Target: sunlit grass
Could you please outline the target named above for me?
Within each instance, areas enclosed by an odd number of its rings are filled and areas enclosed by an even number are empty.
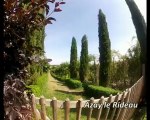
[[[84,100],[85,98],[86,97],[79,95],[70,94],[59,92],[60,91],[55,91],[56,88],[53,87],[55,86],[51,87],[51,86],[48,82],[48,74],[46,73],[44,74],[40,77],[37,79],[36,85],[30,85],[30,87],[33,91],[34,94],[36,94],[34,95],[38,97],[43,96],[48,99],[48,98],[52,99],[54,97],[58,99],[59,100],[66,100],[64,99],[69,98],[71,100],[77,100],[81,98],[81,96]],[[58,120],[63,120],[64,118],[64,109],[58,109]],[[76,118],[76,111],[75,109],[71,109],[70,112],[70,120],[75,120]],[[52,109],[49,105],[49,107],[46,107],[47,116],[51,119],[52,119]],[[86,113],[84,113],[81,118],[82,120],[86,120],[87,118],[85,114]],[[74,89],[78,91],[79,90],[83,90],[83,88],[77,88],[79,89]],[[41,106],[37,105],[37,108],[40,109],[40,107]],[[93,118],[90,120],[94,120]]]

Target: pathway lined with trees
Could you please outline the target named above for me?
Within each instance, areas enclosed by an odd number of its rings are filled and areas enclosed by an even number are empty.
[[[80,92],[81,92],[82,94],[83,90],[79,90],[79,91],[72,89],[71,89],[65,85],[61,82],[51,76],[50,72],[48,72],[48,86],[50,87],[48,87],[50,90],[63,92],[69,94],[75,93],[73,94]]]
[[[30,2],[10,1],[5,0],[5,12],[6,14],[4,18],[4,35],[6,39],[3,53],[4,59],[4,66],[5,70],[4,79],[4,109],[5,107],[4,119],[24,119],[31,118],[32,111],[29,100],[31,97],[24,96],[28,85],[33,87],[35,91],[40,93],[39,96],[44,95],[48,95],[44,97],[55,97],[62,100],[68,98],[71,100],[82,98],[83,96],[75,94],[81,92],[76,89],[73,90],[64,85],[63,82],[59,82],[51,76],[48,71],[48,77],[44,80],[43,78],[38,81],[38,77],[43,75],[49,68],[48,62],[44,56],[44,26],[49,23],[51,24],[53,20],[56,21],[55,18],[49,16],[45,17],[44,14],[48,15],[49,11],[48,1],[42,1],[36,3],[33,1]],[[128,50],[129,55],[123,57],[118,61],[113,61],[113,64],[110,64],[111,60],[111,53],[110,44],[105,17],[101,10],[100,15],[101,13],[101,23],[100,28],[101,28],[99,37],[104,43],[100,42],[100,67],[99,80],[100,86],[97,86],[92,83],[89,78],[89,66],[88,43],[86,35],[83,36],[82,41],[80,61],[79,64],[80,64],[78,72],[80,79],[76,80],[77,74],[73,75],[71,70],[69,74],[68,64],[62,67],[66,69],[64,70],[59,67],[52,71],[55,73],[59,73],[57,77],[65,79],[65,84],[74,88],[81,87],[84,83],[84,90],[87,90],[86,95],[92,94],[90,96],[94,97],[98,97],[102,94],[110,95],[111,93],[116,94],[117,91],[107,87],[111,81],[109,78],[109,68],[111,65],[115,68],[116,72],[110,72],[117,78],[113,82],[116,84],[120,83],[124,85],[130,84],[131,86],[135,81],[135,77],[143,75],[143,79],[145,82],[145,72],[140,69],[141,65],[145,68],[146,58],[146,25],[144,20],[134,1],[126,0],[126,2],[131,12],[133,22],[135,26],[138,40],[140,44],[140,48],[136,44],[135,48]],[[58,2],[54,1],[49,1],[50,2],[55,4],[54,10],[52,10],[52,13],[61,11],[60,6],[59,5],[66,3],[62,1]],[[145,104],[145,92],[143,89],[142,94],[138,94],[139,98],[141,95],[142,101],[138,104]],[[94,75],[92,76],[96,76],[96,70],[91,69]],[[139,70],[135,74],[132,72],[135,68]],[[73,70],[77,71],[76,70],[78,62],[74,66]],[[75,50],[74,58],[72,59],[76,59],[76,55],[77,51]],[[141,55],[138,54],[139,49],[141,49]],[[27,111],[23,116],[22,112],[25,110]],[[42,87],[36,85],[37,81],[40,86],[40,83]],[[60,71],[63,73],[60,75]],[[29,8],[33,8],[31,9],[28,11]],[[113,80],[112,74],[111,79]],[[118,86],[115,87],[118,89]],[[139,59],[141,56],[141,60]],[[141,112],[139,111],[137,114]],[[42,10],[45,9],[46,11]],[[119,73],[120,75],[116,74]]]

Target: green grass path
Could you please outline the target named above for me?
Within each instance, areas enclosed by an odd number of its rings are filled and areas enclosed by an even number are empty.
[[[61,82],[57,80],[51,76],[50,71],[48,74],[47,89],[47,93],[48,91],[49,95],[45,96],[50,98],[55,97],[60,100],[66,100],[64,99],[69,98],[71,100],[77,100],[81,98],[82,96],[83,95],[79,95],[77,94],[83,90],[76,90],[70,89]]]
[[[59,100],[66,100],[64,99],[69,98],[71,100],[77,100],[81,98],[85,99],[85,97],[77,93],[79,93],[83,91],[83,89],[70,89],[61,82],[57,80],[51,76],[50,72],[43,74],[42,76],[37,79],[37,81],[36,85],[31,85],[30,87],[32,88],[33,92],[34,93],[36,97],[44,96],[47,99],[52,99],[54,97],[58,99]],[[62,109],[58,109],[58,120],[64,120],[64,110]],[[70,120],[75,120],[76,118],[76,109],[71,109],[70,116]],[[46,106],[47,116],[52,120],[52,111],[51,107],[47,107]],[[81,115],[81,120],[85,120],[87,119],[86,115],[86,111],[84,109],[82,116]],[[93,118],[90,120],[94,120]],[[39,106],[38,107],[39,109]]]

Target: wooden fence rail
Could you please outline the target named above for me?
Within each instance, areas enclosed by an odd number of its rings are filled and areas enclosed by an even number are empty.
[[[52,116],[53,120],[57,120],[58,110],[59,109],[64,109],[64,120],[69,120],[70,109],[75,108],[76,110],[76,120],[81,120],[81,114],[82,110],[88,101],[89,105],[91,103],[99,104],[99,105],[110,104],[110,108],[109,106],[105,111],[105,115],[102,115],[102,113],[104,109],[105,108],[101,106],[100,109],[97,110],[97,113],[95,117],[96,120],[129,120],[133,114],[135,108],[130,108],[130,106],[128,108],[124,107],[125,108],[113,107],[114,102],[115,103],[120,103],[119,105],[124,103],[125,104],[132,103],[131,105],[136,105],[134,104],[139,102],[139,101],[143,86],[144,85],[143,76],[131,87],[132,88],[127,89],[121,93],[118,93],[118,94],[114,96],[110,95],[109,97],[105,97],[103,96],[99,99],[94,99],[93,96],[90,100],[86,100],[80,99],[77,101],[70,101],[68,98],[64,101],[58,100],[54,97],[53,99],[45,99],[43,96],[39,98],[37,97],[35,97],[34,93],[32,96],[32,104],[33,114],[35,118],[35,120],[40,120],[40,119],[44,120],[48,120],[49,119],[47,116],[46,111],[46,107],[48,106],[52,108]],[[87,116],[87,120],[91,120],[92,113],[94,108],[88,108]],[[36,108],[37,103],[38,104],[41,106],[40,111]]]

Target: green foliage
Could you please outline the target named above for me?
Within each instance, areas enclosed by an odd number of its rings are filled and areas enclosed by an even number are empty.
[[[135,0],[130,1],[132,0],[125,0],[128,6],[131,13],[133,23],[135,27],[138,40],[140,44],[141,50],[141,63],[144,64],[146,63],[146,59],[147,57],[146,58],[147,51],[146,53],[147,49],[147,26],[143,16],[142,15],[138,7],[134,1]]]
[[[114,88],[122,89],[122,90],[128,87],[130,87],[140,78],[142,74],[140,73],[142,73],[140,57],[141,57],[140,54],[141,51],[140,46],[138,42],[138,40],[136,44],[136,45],[131,46],[128,50],[127,54],[126,55],[122,55],[118,53],[115,54],[117,55],[113,55],[113,58],[116,58],[118,55],[118,59],[117,61],[113,59],[113,61],[111,65],[111,70],[110,74],[111,86]]]
[[[73,36],[72,41],[71,49],[70,62],[70,78],[76,79],[77,77],[77,45],[76,40]]]
[[[97,84],[97,80],[98,78],[97,74],[98,70],[97,68],[99,67],[97,63],[96,62],[96,56],[91,54],[89,56],[89,67],[88,76],[88,80],[93,82],[93,84]]]
[[[86,35],[85,34],[82,38],[81,43],[82,41],[81,49],[80,64],[79,75],[81,82],[83,82],[87,80],[88,66],[89,59],[88,58],[88,43]]]
[[[121,58],[117,61],[113,61],[111,65],[111,69],[110,76],[111,83],[113,83],[113,85],[120,89],[124,89],[123,88],[125,89],[127,87],[128,75],[128,67],[129,65],[127,61],[128,57],[125,55],[121,56]]]
[[[82,87],[82,83],[78,80],[76,80],[68,78],[60,77],[51,72],[51,75],[56,79],[60,81],[65,83],[65,86],[66,84],[69,88],[73,88],[73,89],[77,88],[81,88]]]
[[[98,32],[99,36],[98,34],[99,38],[99,47],[100,57],[99,62],[100,62],[99,81],[99,85],[104,86],[108,86],[109,84],[109,72],[111,61],[111,45],[109,37],[109,35],[107,27],[107,23],[105,17],[105,16],[102,11],[103,10],[99,10],[98,18],[99,22]]]
[[[83,84],[84,90],[84,94],[89,97],[100,98],[102,96],[108,97],[108,96],[112,94],[113,95],[115,95],[119,92],[121,91],[117,90],[107,87],[97,86],[92,85],[88,85],[85,83]]]
[[[31,90],[35,95],[36,96],[40,97],[42,95],[48,94],[47,88],[48,90],[47,86],[48,87],[47,85],[48,77],[47,73],[44,73],[42,76],[38,77],[34,85],[30,85],[26,87],[31,88]]]
[[[37,96],[41,96],[41,90],[39,86],[35,85],[31,85],[27,87],[30,88],[32,92],[33,93]]]
[[[52,72],[57,75],[63,77],[69,77],[70,74],[69,69],[69,63],[67,62],[63,62],[65,63],[62,63],[59,65],[52,68],[51,69]]]
[[[40,76],[39,73],[35,72],[33,73],[35,74],[31,74],[29,81],[28,79],[26,83],[28,85],[34,85],[36,82],[38,77]]]
[[[62,82],[65,82],[67,79],[65,77],[61,77],[57,75],[51,71],[51,73],[52,77],[53,77],[58,80]]]
[[[38,47],[39,49],[38,53],[37,51],[36,54],[43,55],[44,53],[44,46],[45,32],[44,28],[44,27],[37,30],[32,31],[32,33],[30,33],[29,38],[29,44],[34,47]]]
[[[68,87],[71,88],[75,89],[76,88],[81,88],[82,86],[82,85],[81,81],[72,79],[67,79],[65,82]]]
[[[53,88],[49,88],[51,87],[51,83],[50,85],[48,79],[48,75],[49,74],[45,73],[43,75],[37,78],[37,83],[36,81],[35,85],[29,85],[28,88],[31,88],[33,93],[36,95],[34,96],[40,97],[42,95],[47,98],[50,98],[55,97],[60,100],[66,100],[64,99],[69,98],[71,100],[75,100],[76,95],[68,94],[57,91],[56,92]],[[61,78],[58,80],[62,82],[63,81],[68,79],[66,79]],[[58,78],[60,77],[57,77],[53,74],[51,75],[56,77],[54,78]]]
[[[41,60],[37,63],[32,63],[32,64],[27,67],[29,68],[27,68],[30,74],[30,79],[27,80],[26,84],[28,85],[35,84],[37,80],[37,78],[41,76],[42,74],[47,73],[50,68],[50,66],[47,61],[48,60],[44,59],[42,60]]]
[[[141,69],[142,71],[141,60],[141,50],[139,42],[137,41],[136,45],[128,49],[128,53],[129,55],[127,61],[129,66],[128,69],[128,76],[130,81],[130,85],[132,85],[141,77],[142,73]]]
[[[33,47],[36,48],[38,48],[38,50],[34,51],[32,54],[33,57],[35,55],[40,56],[44,56],[44,46],[45,32],[45,28],[43,27],[41,28],[40,28],[37,30],[32,31],[29,35],[29,42],[28,44]],[[40,60],[37,62],[31,63],[29,67],[28,68],[29,72],[30,71],[29,73],[31,77],[30,81],[29,79],[27,83],[28,85],[33,83],[34,84],[36,80],[39,76],[43,74],[43,72],[47,72],[48,68],[48,62],[45,60]]]
[[[96,65],[94,64],[89,64],[89,68],[88,77],[88,81],[92,81],[94,84],[96,80]]]

